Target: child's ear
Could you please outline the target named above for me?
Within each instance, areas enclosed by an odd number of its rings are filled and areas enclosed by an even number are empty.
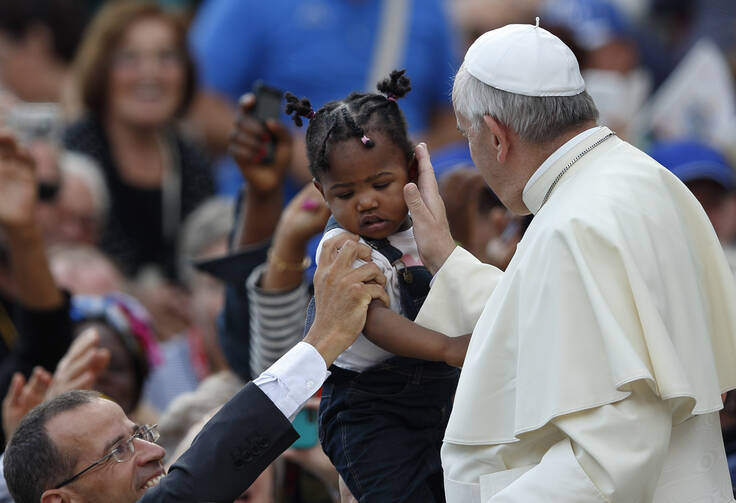
[[[416,156],[412,155],[408,165],[408,182],[418,183],[418,161]]]
[[[327,200],[324,193],[322,185],[316,178],[313,178],[312,182],[313,182],[314,187],[319,191],[325,201],[326,203],[327,201]]]

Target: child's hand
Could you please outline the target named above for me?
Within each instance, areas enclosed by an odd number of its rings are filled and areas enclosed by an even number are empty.
[[[469,334],[457,337],[448,337],[448,341],[445,353],[445,362],[449,365],[461,368],[463,366],[465,357],[469,343],[471,335]]]

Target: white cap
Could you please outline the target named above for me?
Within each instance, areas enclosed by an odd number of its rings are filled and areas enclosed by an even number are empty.
[[[464,64],[469,73],[479,80],[495,88],[512,93],[530,96],[572,96],[585,91],[585,84],[580,72],[577,60],[571,50],[557,37],[539,26],[524,24],[511,24],[482,34],[472,45],[465,55]]]

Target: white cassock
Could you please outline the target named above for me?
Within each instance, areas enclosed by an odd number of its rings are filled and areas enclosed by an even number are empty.
[[[562,176],[544,206],[541,202],[554,180],[569,162],[608,133],[608,128],[595,128],[573,139],[551,156],[524,190],[523,199],[535,216],[505,273],[481,263],[458,247],[439,271],[416,322],[453,336],[473,332],[442,450],[448,503],[493,502],[647,502],[668,503],[733,501],[717,411],[722,407],[720,393],[736,386],[736,289],[719,243],[703,209],[682,182],[648,156],[615,136],[607,139],[583,156]]]

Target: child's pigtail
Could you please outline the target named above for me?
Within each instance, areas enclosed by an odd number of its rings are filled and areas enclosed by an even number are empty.
[[[305,98],[299,99],[294,95],[289,92],[285,92],[285,97],[287,104],[285,110],[286,114],[289,115],[293,114],[292,119],[299,128],[304,124],[301,117],[305,117],[310,120],[314,117],[315,113],[309,100]]]
[[[396,100],[405,96],[411,89],[410,81],[408,77],[405,76],[405,69],[403,70],[393,70],[388,78],[383,80],[377,84],[378,91],[384,94],[387,100],[395,102]]]

